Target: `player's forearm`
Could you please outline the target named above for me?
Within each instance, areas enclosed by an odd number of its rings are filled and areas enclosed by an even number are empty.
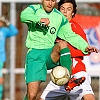
[[[69,44],[68,43],[69,50],[70,48],[71,57],[75,57],[86,56],[90,54],[84,54],[82,51],[75,48]]]
[[[68,22],[67,24],[62,27],[59,31],[58,36],[59,37],[62,39],[63,39],[68,42],[73,46],[80,50],[85,54],[89,53],[85,51],[86,47],[88,47],[88,43],[80,36],[77,34],[76,34],[72,31],[70,26]]]
[[[77,36],[71,36],[71,39],[70,37],[66,37],[66,40],[72,45],[83,52],[84,54],[88,54],[85,50],[88,45],[88,43],[78,35],[74,34]]]

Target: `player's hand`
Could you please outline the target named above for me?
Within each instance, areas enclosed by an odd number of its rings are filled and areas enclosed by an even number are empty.
[[[41,23],[45,23],[46,26],[48,26],[50,22],[48,18],[41,18],[40,21]]]
[[[85,51],[90,52],[88,53],[94,52],[98,53],[100,51],[95,47],[89,46],[87,47],[86,47]]]

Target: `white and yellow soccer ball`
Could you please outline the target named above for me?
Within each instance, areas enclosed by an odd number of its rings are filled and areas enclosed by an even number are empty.
[[[59,86],[63,86],[64,85],[68,82],[70,78],[70,74],[67,68],[62,66],[57,66],[53,68],[50,74],[51,79],[53,83]]]

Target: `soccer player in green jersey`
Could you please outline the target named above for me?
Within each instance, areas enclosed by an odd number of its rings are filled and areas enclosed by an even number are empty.
[[[21,12],[21,20],[22,22],[27,24],[28,28],[28,33],[26,41],[26,46],[28,49],[28,51],[26,57],[25,74],[25,78],[27,86],[27,94],[24,100],[35,100],[37,95],[40,84],[42,82],[46,80],[47,71],[48,69],[52,69],[53,67],[57,66],[57,62],[60,62],[61,66],[67,67],[70,72],[71,75],[71,60],[70,53],[67,45],[67,41],[75,47],[79,49],[84,53],[86,54],[89,52],[98,52],[98,50],[94,47],[89,46],[80,36],[75,34],[71,29],[71,27],[68,21],[64,15],[55,8],[54,7],[56,3],[57,0],[41,0],[41,4],[34,5],[30,5],[25,9]],[[54,46],[54,42],[57,36],[66,41],[61,41],[55,45]]]

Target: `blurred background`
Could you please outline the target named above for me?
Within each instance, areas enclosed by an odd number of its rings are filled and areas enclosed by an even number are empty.
[[[26,93],[26,85],[24,79],[24,71],[25,55],[27,51],[26,47],[25,46],[25,41],[27,33],[27,26],[20,21],[20,15],[21,11],[29,5],[31,4],[35,4],[40,3],[40,0],[0,0],[0,15],[5,15],[10,21],[13,24],[17,27],[19,31],[18,35],[9,39],[7,39],[6,46],[7,56],[7,60],[5,64],[5,66],[3,70],[4,76],[4,92],[3,96],[4,98],[8,98],[8,100],[23,100],[24,97]],[[100,51],[100,0],[93,0],[89,1],[81,0],[76,0],[77,2],[78,9],[77,14],[74,19],[84,28],[84,32],[85,31],[90,45],[97,47]],[[92,84],[93,90],[95,94],[96,100],[100,100],[100,53],[96,54],[97,53],[92,53],[89,57],[85,57],[84,63],[85,61],[87,68],[87,70],[91,76],[92,80]],[[46,86],[50,79],[49,73],[47,76],[47,81],[41,84],[41,88],[40,86],[38,97],[37,100],[39,100],[39,96],[40,96],[43,90]],[[57,8],[57,5],[56,6]]]

